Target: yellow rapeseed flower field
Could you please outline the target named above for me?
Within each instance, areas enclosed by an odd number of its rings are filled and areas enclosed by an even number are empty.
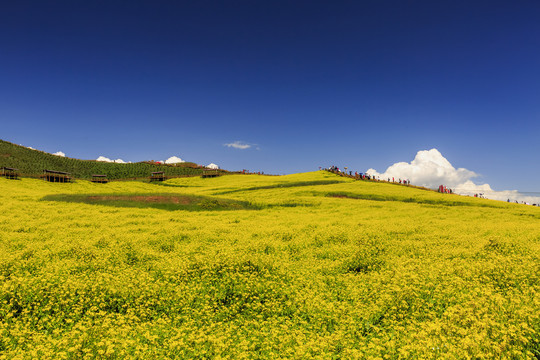
[[[540,359],[540,208],[438,193],[399,185],[352,180],[322,171],[284,176],[229,175],[211,179],[193,178],[172,179],[162,184],[135,182],[90,183],[84,180],[59,185],[34,179],[0,180],[0,359],[116,359],[121,358],[200,359]]]

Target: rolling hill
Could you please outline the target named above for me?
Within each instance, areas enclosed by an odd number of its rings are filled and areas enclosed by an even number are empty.
[[[130,163],[124,164],[103,162],[91,160],[81,160],[72,158],[56,156],[42,151],[32,149],[5,141],[0,140],[0,167],[7,167],[19,169],[19,171],[23,176],[34,177],[41,175],[44,169],[67,172],[71,174],[74,178],[83,179],[90,179],[93,174],[106,174],[110,180],[118,179],[143,178],[148,177],[151,172],[164,171],[167,177],[200,175],[203,171],[204,167],[190,162],[168,165],[146,162]]]

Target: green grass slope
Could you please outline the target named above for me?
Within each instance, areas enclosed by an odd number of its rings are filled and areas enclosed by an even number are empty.
[[[107,175],[109,179],[123,179],[148,177],[151,172],[160,171],[164,171],[167,176],[199,175],[204,171],[202,167],[194,163],[184,163],[172,165],[163,165],[151,164],[143,162],[137,163],[122,164],[101,162],[90,160],[81,160],[72,158],[56,156],[51,154],[10,143],[6,141],[0,140],[0,167],[7,167],[19,169],[23,176],[38,176],[42,174],[44,169],[68,172],[75,178],[84,179],[90,179],[93,174],[103,174]]]
[[[421,190],[393,184],[358,181],[322,172],[281,176],[233,175],[207,179],[196,177],[170,179],[162,185],[142,182],[91,183],[85,180],[64,184],[25,178],[20,181],[0,179],[0,358],[73,359],[99,358],[218,359],[538,359],[540,355],[540,208]]]

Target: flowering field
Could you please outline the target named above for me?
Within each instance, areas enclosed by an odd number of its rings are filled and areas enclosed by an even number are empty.
[[[210,179],[192,178],[174,179],[161,184],[131,182],[54,184],[32,179],[15,180],[0,179],[0,358],[78,359],[97,358],[299,359],[467,359],[540,359],[540,208],[438,193],[391,184],[356,181],[321,171],[280,177],[233,175]]]

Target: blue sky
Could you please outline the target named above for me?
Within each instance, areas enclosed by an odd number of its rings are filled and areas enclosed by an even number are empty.
[[[277,174],[309,171],[334,164],[363,172],[371,167],[381,172],[398,161],[411,162],[418,151],[436,148],[455,168],[462,167],[481,175],[474,181],[491,184],[491,188],[539,191],[540,167],[540,3],[536,1],[247,1],[4,1],[0,15],[0,138],[49,152],[63,151],[67,156],[92,160],[101,155],[128,161],[162,160],[174,155],[202,164],[215,163],[228,170],[247,169]],[[224,146],[236,142],[252,146],[244,149]]]

